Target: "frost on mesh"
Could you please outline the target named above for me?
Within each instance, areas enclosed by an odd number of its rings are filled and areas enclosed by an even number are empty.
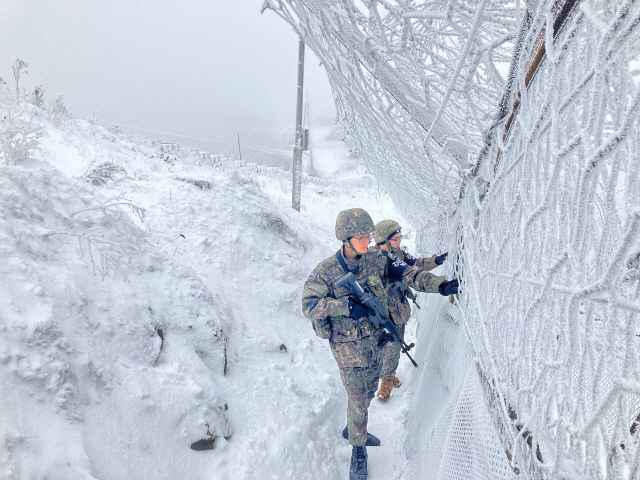
[[[325,65],[336,100],[339,121],[345,125],[348,142],[360,152],[369,170],[375,174],[414,223],[424,223],[457,198],[460,184],[460,171],[467,168],[482,144],[485,130],[491,122],[505,85],[517,30],[515,7],[505,6],[504,2],[486,1],[477,6],[453,2],[372,2],[367,8],[359,1],[322,1],[264,3],[296,28]]]
[[[487,407],[501,444],[491,451],[520,472],[520,478],[636,478],[640,473],[638,430],[640,387],[640,280],[637,275],[640,246],[640,95],[637,69],[640,64],[640,4],[631,1],[551,0],[512,3],[484,0],[466,2],[322,0],[280,1],[263,4],[294,27],[325,65],[341,122],[351,143],[418,232],[422,253],[450,251],[446,274],[460,277],[462,294],[457,303],[485,394],[467,408]],[[408,448],[408,472],[421,472],[420,466],[452,462],[443,472],[471,457],[474,445],[458,450]],[[459,426],[450,405],[444,431],[425,427],[425,418],[410,417],[409,430],[420,424],[416,441],[425,442],[433,435],[453,435]],[[429,356],[443,392],[461,388],[467,365],[445,382],[446,356]],[[442,332],[432,342],[448,352],[453,340]],[[416,410],[428,404],[429,392],[416,399]],[[465,473],[462,478],[484,478]]]

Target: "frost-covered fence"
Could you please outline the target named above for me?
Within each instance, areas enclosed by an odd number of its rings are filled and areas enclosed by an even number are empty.
[[[511,478],[518,472],[519,478],[640,478],[638,427],[640,420],[640,94],[640,5],[635,1],[553,0],[526,3],[483,0],[465,2],[320,0],[268,0],[264,3],[291,24],[326,66],[340,116],[353,145],[420,234],[423,252],[450,251],[449,273],[460,276],[464,290],[455,307],[441,308],[436,318],[425,316],[419,338],[424,362],[409,420],[407,478],[482,478]],[[439,418],[425,419],[426,410]]]
[[[594,2],[581,2],[554,40],[551,27],[542,36],[547,54],[528,89],[520,85],[520,108],[504,143],[499,132],[484,156],[478,174],[488,186],[470,190],[457,215],[464,235],[463,268],[469,295],[462,309],[480,366],[495,401],[497,425],[505,432],[505,445],[531,477],[561,472],[593,478],[638,478],[640,458],[636,428],[640,417],[640,337],[639,265],[640,255],[640,96],[638,78],[640,8],[631,2]],[[552,24],[549,10],[541,9],[532,15],[532,27],[525,38],[525,44],[534,46],[544,23]],[[524,58],[517,65],[524,72]],[[533,447],[526,442],[531,434]]]
[[[481,149],[485,127],[493,116],[506,81],[497,69],[508,70],[517,30],[516,7],[505,7],[504,2],[484,0],[478,8],[467,3],[395,1],[371,2],[371,11],[356,0],[320,0],[286,1],[268,0],[263,4],[280,15],[293,26],[320,58],[326,67],[335,98],[339,121],[345,125],[347,138],[354,150],[359,151],[370,170],[378,177],[414,225],[424,225],[451,206],[458,194],[460,172],[469,166],[473,151]]]

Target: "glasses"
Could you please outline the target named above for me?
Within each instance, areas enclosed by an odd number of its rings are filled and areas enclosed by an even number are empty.
[[[353,237],[352,238],[356,241],[361,244],[366,244],[370,243],[372,235],[370,233],[369,235],[365,235]]]
[[[389,239],[390,242],[396,243],[400,243],[402,241],[403,237],[401,234],[400,236]]]

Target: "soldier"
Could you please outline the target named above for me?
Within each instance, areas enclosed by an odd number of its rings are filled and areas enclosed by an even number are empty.
[[[427,258],[415,258],[399,247],[402,240],[401,226],[394,220],[387,219],[375,224],[374,240],[376,245],[369,248],[370,251],[377,251],[394,260],[398,259],[423,271],[430,271],[444,262],[448,254],[437,255]],[[415,300],[415,295],[404,283],[388,279],[383,279],[385,284],[390,316],[400,337],[404,338],[405,326],[411,316],[411,308],[407,299]],[[381,349],[382,366],[381,373],[381,385],[376,397],[382,401],[387,401],[390,397],[392,388],[399,388],[402,383],[395,375],[400,360],[401,347],[398,342],[388,342]]]
[[[368,247],[375,227],[371,218],[364,209],[355,208],[340,212],[336,221],[335,231],[337,239],[344,242],[340,250],[320,263],[310,274],[305,284],[302,299],[302,308],[304,315],[311,319],[316,335],[329,340],[330,347],[338,366],[342,382],[348,395],[347,424],[342,434],[353,445],[349,480],[364,480],[367,476],[367,459],[366,446],[378,446],[381,441],[367,432],[368,408],[377,388],[382,364],[378,344],[387,337],[384,329],[368,321],[368,308],[351,297],[347,288],[338,288],[335,283],[348,272],[352,272],[362,287],[379,297],[381,304],[386,307],[387,303],[383,278],[399,281],[419,291],[448,294],[457,292],[457,280],[447,281],[445,277],[436,276],[408,265],[403,261],[390,259],[379,251],[368,252]]]

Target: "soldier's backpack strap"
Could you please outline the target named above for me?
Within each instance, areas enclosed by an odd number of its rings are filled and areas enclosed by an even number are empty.
[[[392,262],[398,258],[394,255],[385,250],[381,249],[380,250],[386,258],[387,259],[387,263]]]
[[[412,256],[413,255],[409,254],[403,247],[402,251],[404,255],[404,260],[400,260],[403,261],[408,265],[411,266],[415,265],[417,258]],[[385,250],[380,249],[386,257],[392,260],[399,259],[396,255],[392,255],[388,252]]]
[[[387,265],[391,260],[391,262],[396,258],[387,251],[383,249],[379,249],[380,251],[385,257],[387,261]],[[385,276],[384,281],[387,282],[389,281],[388,277],[386,277]],[[391,282],[395,284],[396,283],[399,281],[395,280],[391,280]]]
[[[341,249],[336,252],[336,257],[344,271],[345,274],[350,273],[352,273],[348,268],[344,259],[342,255]]]

